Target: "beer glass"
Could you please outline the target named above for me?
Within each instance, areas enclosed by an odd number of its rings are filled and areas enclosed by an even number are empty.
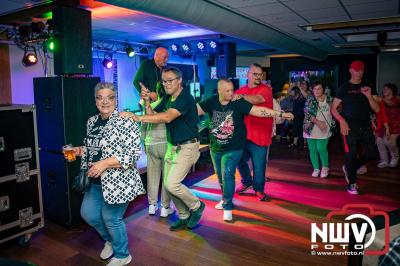
[[[76,157],[75,152],[73,148],[72,144],[68,144],[64,146],[63,147],[63,153],[68,162],[72,162],[76,160]]]

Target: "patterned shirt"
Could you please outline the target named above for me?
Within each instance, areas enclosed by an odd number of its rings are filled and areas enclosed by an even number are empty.
[[[107,168],[101,175],[101,183],[104,200],[109,204],[116,204],[125,203],[133,200],[138,196],[146,193],[138,171],[136,167],[136,162],[140,157],[141,151],[140,142],[139,125],[130,119],[123,118],[119,117],[118,111],[115,110],[110,117],[105,127],[103,136],[100,141],[99,145],[101,148],[101,160],[112,157],[117,159],[121,166],[118,168]],[[87,123],[87,135],[91,134],[96,123],[100,116],[97,115],[90,117]],[[86,168],[86,158],[88,149],[85,147],[81,161],[81,168]]]

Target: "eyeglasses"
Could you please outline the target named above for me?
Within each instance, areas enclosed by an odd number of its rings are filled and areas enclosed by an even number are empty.
[[[105,101],[110,102],[115,100],[116,96],[114,95],[110,96],[105,96],[107,97],[97,96],[95,97],[96,101],[103,102]]]
[[[248,73],[252,73],[253,76],[258,77],[262,77],[263,73],[260,73],[250,72]]]
[[[174,80],[178,79],[178,77],[175,78],[167,80],[162,80],[162,84],[165,85],[171,85]]]

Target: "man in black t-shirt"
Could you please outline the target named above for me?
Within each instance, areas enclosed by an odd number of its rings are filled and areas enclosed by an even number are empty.
[[[193,165],[198,159],[200,155],[199,151],[198,132],[198,118],[195,100],[188,91],[184,90],[182,86],[182,73],[177,69],[172,67],[163,69],[162,74],[162,81],[167,95],[164,96],[159,104],[153,110],[150,104],[150,92],[144,87],[142,87],[141,96],[145,101],[146,115],[139,116],[129,113],[124,115],[131,117],[136,121],[150,123],[166,123],[168,146],[164,161],[164,174],[163,179],[164,185],[168,193],[175,205],[179,213],[179,220],[170,226],[170,231],[176,231],[187,227],[190,229],[194,228],[199,222],[206,205],[196,197],[182,182]]]
[[[210,132],[210,138],[211,156],[216,173],[223,192],[222,200],[214,207],[217,209],[224,209],[223,221],[232,221],[232,213],[233,205],[232,200],[235,189],[235,175],[236,167],[242,155],[246,140],[246,127],[244,123],[244,117],[248,114],[260,117],[274,117],[278,116],[289,119],[293,118],[292,114],[279,112],[273,110],[265,107],[255,106],[248,102],[254,100],[248,98],[255,97],[259,95],[238,95],[242,97],[237,100],[233,101],[234,95],[233,83],[230,80],[222,79],[218,81],[218,95],[213,96],[197,104],[198,115],[209,114],[211,119]]]
[[[356,183],[357,179],[357,169],[369,161],[375,158],[375,139],[372,131],[370,118],[371,112],[379,112],[379,104],[374,100],[375,91],[372,91],[370,87],[365,84],[362,80],[364,69],[364,63],[358,60],[351,63],[349,71],[351,75],[351,79],[339,87],[331,107],[332,114],[339,122],[345,150],[345,163],[342,168],[346,179],[348,183],[347,191],[352,194],[358,194],[358,187]],[[363,145],[364,154],[358,158],[357,153],[357,144]],[[342,104],[342,112],[338,113],[338,107]]]

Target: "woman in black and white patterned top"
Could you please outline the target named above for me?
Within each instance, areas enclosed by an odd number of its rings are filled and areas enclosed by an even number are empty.
[[[104,247],[100,254],[100,258],[105,260],[114,255],[107,265],[127,265],[132,258],[128,250],[128,239],[123,217],[129,203],[139,195],[144,194],[145,190],[136,167],[136,162],[141,154],[139,128],[138,124],[130,119],[119,117],[116,107],[116,100],[115,89],[112,83],[100,82],[95,88],[96,105],[100,113],[90,118],[87,123],[87,134],[83,146],[74,149],[77,156],[82,156],[81,168],[88,167],[88,175],[91,179],[91,186],[84,196],[81,208],[81,214],[84,220],[95,229],[106,242]]]

